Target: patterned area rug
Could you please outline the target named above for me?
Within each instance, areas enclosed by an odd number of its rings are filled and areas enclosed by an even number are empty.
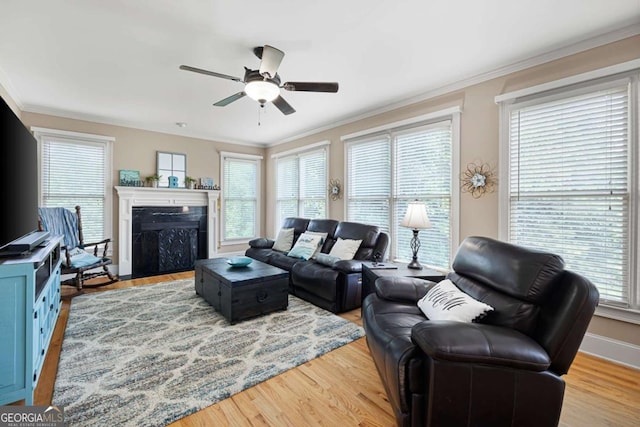
[[[289,296],[289,310],[276,312],[231,325],[200,297],[195,294],[193,279],[188,279],[154,285],[82,295],[73,299],[61,352],[52,403],[64,407],[66,420],[70,426],[162,426],[188,415],[363,336],[364,330],[355,324],[293,296]]]

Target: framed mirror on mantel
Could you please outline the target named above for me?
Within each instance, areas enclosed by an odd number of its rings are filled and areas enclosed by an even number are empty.
[[[157,151],[157,174],[161,177],[157,186],[166,188],[169,187],[169,177],[174,176],[178,178],[177,188],[186,188],[185,182],[186,172],[186,154]]]

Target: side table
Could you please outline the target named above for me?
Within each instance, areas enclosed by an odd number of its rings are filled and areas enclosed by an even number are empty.
[[[373,266],[371,262],[362,262],[362,301],[369,294],[375,292],[374,284],[376,279],[380,277],[410,277],[423,279],[435,282],[439,282],[447,276],[439,271],[427,268],[424,268],[420,270],[407,268],[407,264],[385,262],[382,267]]]

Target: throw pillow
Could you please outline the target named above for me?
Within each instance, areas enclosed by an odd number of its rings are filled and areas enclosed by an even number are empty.
[[[294,228],[282,228],[279,232],[275,242],[272,249],[277,250],[282,252],[286,252],[290,250],[292,246],[293,242],[294,232]]]
[[[469,323],[478,320],[494,309],[490,306],[482,302],[476,300],[467,294],[458,289],[451,280],[445,279],[431,288],[423,298],[418,301],[418,306],[423,313],[431,320],[450,320]]]
[[[316,257],[316,262],[327,266],[332,267],[334,266],[336,262],[340,261],[340,258],[323,253],[318,253]]]
[[[309,260],[314,254],[318,248],[322,245],[323,241],[322,236],[303,233],[298,239],[293,248],[289,251],[287,255],[291,257],[300,258],[305,260]]]
[[[317,235],[321,236],[322,238],[322,243],[318,247],[314,254],[312,255],[311,259],[316,259],[316,256],[321,252],[322,248],[323,245],[326,240],[328,233],[327,232],[323,232],[305,231],[306,234]]]
[[[329,254],[330,255],[340,258],[342,260],[352,260],[361,244],[362,240],[355,240],[338,238],[338,239],[332,248]]]
[[[95,256],[79,248],[75,248],[70,250],[69,249],[69,254],[71,263],[71,267],[76,268],[84,267],[99,263],[102,259]],[[63,259],[66,261],[66,254]]]

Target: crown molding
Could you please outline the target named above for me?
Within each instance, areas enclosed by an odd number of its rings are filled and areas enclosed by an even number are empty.
[[[636,23],[627,26],[579,41],[574,41],[557,48],[501,67],[493,70],[449,83],[412,97],[404,99],[381,108],[373,109],[324,126],[319,127],[287,138],[277,142],[267,143],[267,147],[272,147],[344,125],[352,123],[381,114],[456,91],[497,78],[588,50],[640,34],[640,23]]]
[[[122,127],[178,136],[205,140],[214,142],[253,147],[258,148],[266,148],[266,144],[262,143],[255,143],[244,141],[219,139],[221,138],[212,139],[212,136],[196,132],[191,132],[183,128],[179,131],[173,132],[166,130],[159,130],[149,126],[143,126],[129,122],[125,120],[120,120],[80,113],[72,112],[27,104],[21,110],[25,112],[48,115],[76,120],[86,121]]]
[[[20,111],[24,111],[24,106],[21,101],[15,88],[12,84],[10,80],[4,70],[0,66],[0,88],[5,91],[20,110]]]

